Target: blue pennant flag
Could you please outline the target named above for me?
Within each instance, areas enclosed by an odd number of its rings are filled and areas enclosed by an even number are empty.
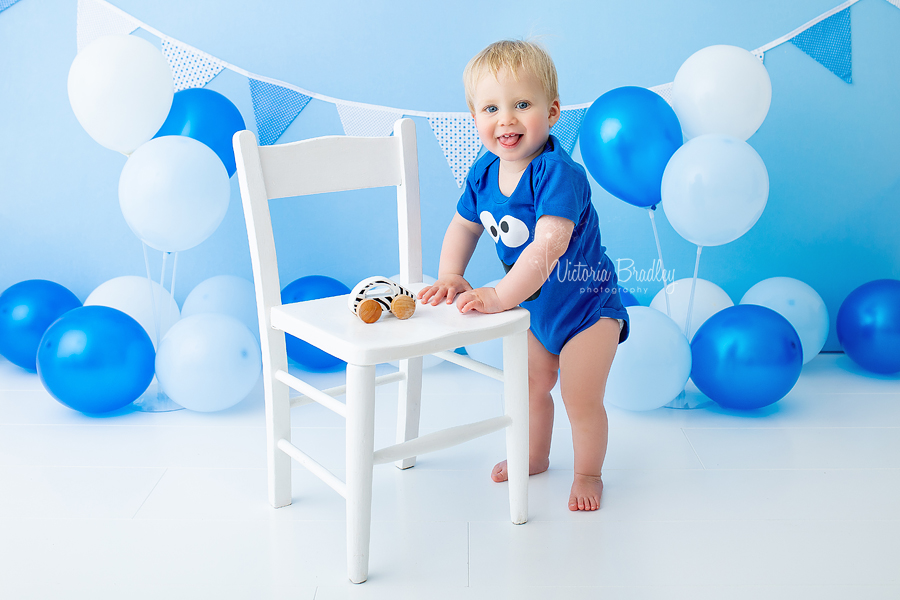
[[[11,6],[19,1],[20,0],[0,0],[0,12],[2,12]]]
[[[793,44],[846,82],[852,84],[851,20],[849,7],[819,22],[790,40]]]
[[[249,78],[250,91],[259,134],[259,145],[270,145],[275,143],[287,128],[306,106],[312,97],[290,89],[273,84]]]
[[[567,153],[571,154],[574,148],[579,132],[582,120],[587,111],[587,107],[578,109],[563,110],[559,119],[555,125],[551,128],[551,132],[558,140]]]

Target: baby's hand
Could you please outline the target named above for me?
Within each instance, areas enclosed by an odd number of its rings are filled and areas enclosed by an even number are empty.
[[[501,312],[504,310],[494,288],[490,287],[483,287],[464,292],[460,295],[457,301],[457,308],[463,313],[473,311],[489,314]]]
[[[442,300],[446,299],[446,303],[451,304],[458,294],[472,289],[471,285],[461,276],[457,275],[446,275],[439,278],[435,283],[420,290],[417,296],[419,300],[426,304],[436,305]]]

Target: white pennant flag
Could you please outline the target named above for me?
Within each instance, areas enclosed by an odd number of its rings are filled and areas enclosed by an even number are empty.
[[[431,127],[441,146],[446,159],[455,177],[458,187],[462,187],[471,166],[475,160],[482,145],[473,119],[469,113],[443,113],[428,117]]]
[[[898,8],[900,8],[900,0],[887,0],[888,2]]]
[[[171,38],[165,37],[161,39],[161,49],[167,60],[173,74],[174,88],[176,92],[186,89],[203,87],[225,68],[224,63],[218,59],[204,52],[195,49]]]
[[[78,0],[77,9],[77,28],[76,32],[77,48],[79,52],[86,46],[98,38],[108,35],[125,35],[129,34],[138,28],[140,23],[128,15],[103,2],[96,0]]]
[[[648,88],[652,91],[656,93],[662,97],[668,104],[672,105],[672,92],[673,82],[672,82]]]
[[[377,137],[390,135],[396,121],[402,118],[402,113],[346,104],[337,103],[336,107],[346,135],[351,136]]]

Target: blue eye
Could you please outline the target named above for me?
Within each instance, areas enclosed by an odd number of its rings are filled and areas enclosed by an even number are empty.
[[[530,103],[526,101],[521,101],[516,104],[516,108],[520,110],[524,110],[528,108],[530,105]]]
[[[484,111],[490,114],[495,112],[498,110],[496,106],[488,106],[484,108]]]

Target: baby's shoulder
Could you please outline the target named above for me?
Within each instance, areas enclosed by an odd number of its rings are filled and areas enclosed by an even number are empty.
[[[570,157],[552,135],[545,151],[532,161],[532,173],[536,181],[547,179],[564,179],[589,187],[589,183],[585,169]]]

